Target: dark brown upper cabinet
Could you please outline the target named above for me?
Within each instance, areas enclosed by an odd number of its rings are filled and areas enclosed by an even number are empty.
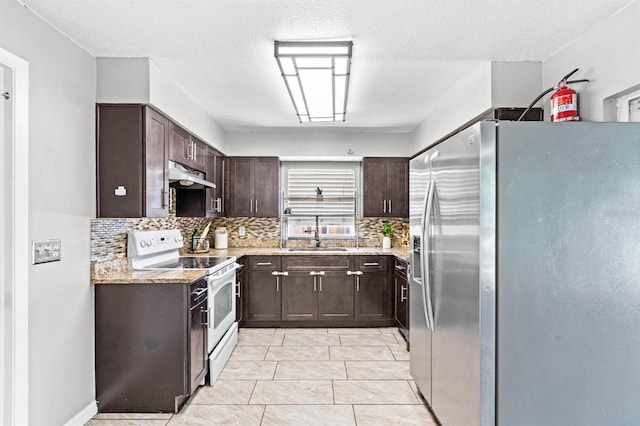
[[[363,162],[363,217],[408,217],[409,169],[409,159],[402,157],[383,158],[373,157],[364,157]]]
[[[96,168],[97,182],[97,217],[167,217],[169,213],[169,184],[167,176],[168,143],[170,122],[165,116],[145,105],[121,105],[99,104],[96,109],[96,144],[97,164]]]
[[[171,121],[170,127],[169,148],[169,159],[188,166],[200,171],[206,172],[207,160],[207,145],[191,134],[187,131]]]
[[[216,184],[216,189],[206,189],[206,200],[205,204],[207,217],[220,217],[225,215],[224,203],[224,155],[211,147],[207,147],[206,156],[206,169],[205,171],[207,180],[208,180]]]
[[[279,213],[279,159],[275,157],[226,157],[227,166],[225,170],[226,182],[226,214],[231,217],[277,217]]]

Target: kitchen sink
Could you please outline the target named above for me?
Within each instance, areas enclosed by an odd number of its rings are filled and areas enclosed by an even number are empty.
[[[347,248],[340,248],[320,247],[308,247],[306,248],[289,248],[288,251],[347,251]]]

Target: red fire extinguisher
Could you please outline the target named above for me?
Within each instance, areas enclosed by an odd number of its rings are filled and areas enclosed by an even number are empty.
[[[576,91],[566,86],[566,80],[561,80],[558,85],[558,89],[551,97],[551,111],[550,118],[552,122],[573,121],[578,121],[579,119],[578,113],[577,96]]]
[[[556,87],[552,87],[546,90],[536,97],[520,116],[516,121],[521,121],[529,110],[541,99],[547,94],[554,90],[558,89],[551,97],[551,109],[550,118],[552,122],[575,121],[579,121],[577,96],[577,92],[567,86],[570,84],[588,82],[588,79],[568,80],[568,78],[578,71],[578,67],[571,72],[562,78]]]

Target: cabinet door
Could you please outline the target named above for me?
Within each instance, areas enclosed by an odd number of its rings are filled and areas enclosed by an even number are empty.
[[[254,182],[253,186],[254,208],[254,216],[259,217],[277,217],[279,213],[279,159],[276,157],[259,157],[254,159]]]
[[[98,105],[96,109],[97,115],[96,119],[97,133],[96,141],[97,159],[96,173],[97,179],[97,217],[129,217],[137,218],[145,216],[145,202],[144,195],[145,177],[143,139],[145,117],[141,105]],[[124,188],[127,193],[116,193],[118,187]],[[158,198],[162,189],[158,189]]]
[[[214,183],[216,184],[216,188],[214,189],[216,209],[218,216],[224,216],[225,214],[224,191],[225,187],[224,176],[224,155],[217,153],[215,156],[215,162]]]
[[[408,217],[409,172],[409,160],[406,158],[389,158],[387,170],[387,216],[394,217]]]
[[[407,279],[400,274],[396,273],[394,275],[394,288],[395,292],[394,299],[394,317],[398,326],[406,330],[408,324],[407,320],[408,290]]]
[[[221,184],[221,183],[215,180],[216,170],[215,171],[216,163],[216,151],[210,148],[206,152],[206,171],[205,169],[206,179],[216,184],[216,188],[209,188],[205,189],[205,211],[206,217],[216,217],[218,214],[216,208],[216,192],[217,186]]]
[[[207,326],[204,320],[207,308],[207,302],[206,300],[200,304],[191,308],[190,313],[190,386],[189,393],[193,393],[197,388],[199,384],[207,373],[207,342],[206,340]]]
[[[376,158],[370,157],[363,159],[363,216],[368,217],[376,217],[387,216],[387,195],[386,191],[387,183],[387,165],[386,158]]]
[[[254,216],[253,193],[252,195],[253,187],[252,183],[253,177],[253,170],[251,158],[237,157],[227,157],[229,166],[228,169],[228,178],[230,191],[228,193],[228,216],[235,217],[239,216],[244,217]]]
[[[160,114],[146,106],[145,111],[145,125],[146,129],[145,142],[145,217],[167,217],[169,212],[169,185],[166,171],[167,169],[167,152],[169,125],[169,120]]]
[[[281,320],[281,302],[280,281],[278,277],[272,275],[272,271],[263,271],[249,271],[249,279],[247,287],[248,295],[248,320],[253,321],[277,321]]]
[[[318,278],[319,282],[318,289],[318,318],[321,320],[352,320],[354,317],[354,282],[352,277],[347,275],[345,271],[326,271],[324,276]]]
[[[190,155],[190,165],[196,169],[204,172],[206,170],[207,160],[206,153],[207,155],[207,145],[203,142],[197,138],[192,135],[190,137]]]
[[[282,286],[282,319],[287,321],[296,320],[313,320],[317,319],[317,297],[318,277],[315,278],[304,272],[290,272],[288,276],[283,276],[281,280]]]
[[[169,151],[169,159],[178,162],[182,164],[189,165],[190,151],[190,135],[188,132],[172,122],[170,124]]]
[[[387,313],[391,304],[391,300],[386,304],[386,300],[388,280],[387,259],[385,256],[357,256],[356,263],[356,269],[363,273],[356,277],[355,308],[355,320],[382,320],[387,319]]]
[[[237,263],[240,265],[236,271],[236,321],[240,324],[244,319],[244,298],[246,282],[245,278],[246,274],[246,269],[244,265],[246,257],[242,257],[237,260]]]

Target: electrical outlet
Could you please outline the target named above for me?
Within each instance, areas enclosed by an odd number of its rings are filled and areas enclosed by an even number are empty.
[[[238,230],[239,234],[239,236],[245,236],[245,228],[244,226],[240,226]]]
[[[61,261],[61,240],[43,240],[41,241],[33,241],[32,245],[33,249],[33,264],[48,263],[46,262]]]

